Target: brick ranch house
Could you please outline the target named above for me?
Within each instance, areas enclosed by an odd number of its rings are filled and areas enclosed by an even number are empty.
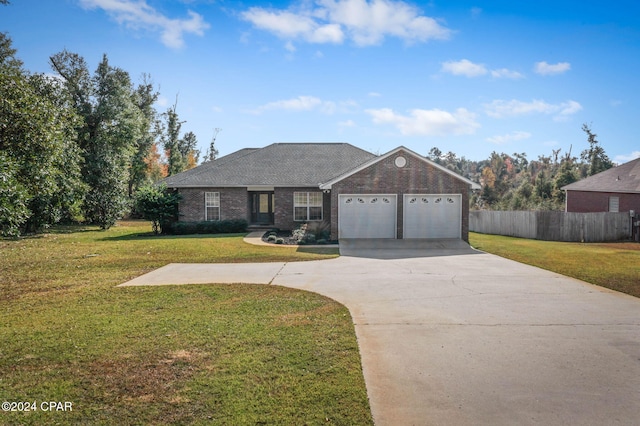
[[[479,185],[404,147],[399,147],[383,155],[376,155],[346,143],[277,143],[261,148],[246,148],[165,179],[167,187],[177,190],[182,196],[178,212],[182,221],[245,219],[252,225],[291,230],[306,222],[329,222],[332,239],[347,238],[431,238],[435,239],[452,238],[468,241],[469,215],[469,194],[471,189],[480,189]]]
[[[566,191],[566,211],[582,213],[601,212],[626,212],[631,211],[640,212],[640,158],[634,160],[565,186],[560,189]]]

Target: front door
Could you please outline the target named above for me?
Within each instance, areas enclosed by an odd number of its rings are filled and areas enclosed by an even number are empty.
[[[274,192],[251,192],[251,201],[252,223],[255,224],[259,224],[270,225],[274,223]]]

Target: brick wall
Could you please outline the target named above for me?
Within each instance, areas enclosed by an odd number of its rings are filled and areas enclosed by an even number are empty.
[[[626,212],[633,210],[640,213],[640,194],[595,192],[589,191],[567,191],[566,212],[586,213],[597,212],[609,212],[609,198],[613,196],[619,197],[619,212]]]
[[[279,187],[275,189],[275,199],[274,226],[283,230],[294,230],[304,222],[294,221],[294,201],[293,196],[294,192],[320,192],[319,188],[297,187]],[[329,194],[323,194],[323,218],[326,222],[330,219],[331,203],[331,199]]]
[[[331,239],[338,239],[338,194],[373,194],[377,193],[392,194],[397,194],[397,238],[403,238],[403,194],[408,193],[443,194],[462,194],[462,226],[461,235],[463,240],[468,241],[469,223],[469,186],[457,178],[434,167],[410,154],[400,151],[394,155],[388,157],[359,172],[352,175],[333,185],[331,192]],[[407,161],[406,165],[400,169],[393,164],[398,156],[403,156]]]
[[[208,188],[180,188],[179,192],[182,196],[179,207],[179,221],[201,221],[205,220],[205,192],[220,192],[220,216],[221,220],[234,219],[243,219],[250,220],[249,209],[249,200],[246,188],[221,188],[212,187]]]

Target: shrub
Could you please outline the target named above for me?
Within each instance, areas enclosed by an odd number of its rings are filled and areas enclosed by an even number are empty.
[[[167,233],[177,235],[200,234],[236,233],[246,232],[249,223],[243,219],[230,219],[232,220],[212,221],[186,222],[173,222],[167,228]]]
[[[322,222],[311,222],[307,224],[306,230],[309,234],[313,234],[316,240],[324,239],[329,241],[330,237],[330,226],[329,222],[324,221]]]
[[[292,237],[294,241],[298,244],[302,241],[304,240],[307,228],[307,224],[305,222],[292,232]]]
[[[270,242],[275,242],[277,238],[276,235],[270,235],[267,237],[267,241]]]
[[[168,190],[164,184],[157,186],[148,186],[140,188],[135,195],[135,210],[145,219],[152,221],[152,229],[155,234],[162,233],[167,233],[167,227],[176,219],[178,212],[178,204],[181,198],[180,194],[176,192]]]
[[[282,244],[284,243],[284,239],[280,237],[281,238],[277,238],[275,241],[276,244]]]

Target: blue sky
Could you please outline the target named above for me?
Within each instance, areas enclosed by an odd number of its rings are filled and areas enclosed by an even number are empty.
[[[164,112],[178,97],[178,114],[185,123],[182,131],[194,131],[204,154],[216,128],[220,128],[216,143],[221,155],[246,147],[261,147],[276,142],[347,142],[380,154],[402,145],[424,155],[434,146],[473,160],[487,159],[491,152],[526,153],[530,160],[558,149],[577,155],[588,146],[581,124],[589,123],[608,155],[619,164],[640,156],[640,2],[633,0],[547,1],[482,1],[306,0],[283,2],[188,0],[12,0],[10,6],[0,6],[0,31],[8,32],[28,70],[51,73],[47,58],[64,49],[83,55],[93,72],[105,52],[111,64],[126,69],[137,83],[143,73],[149,73],[162,94],[156,108]]]

